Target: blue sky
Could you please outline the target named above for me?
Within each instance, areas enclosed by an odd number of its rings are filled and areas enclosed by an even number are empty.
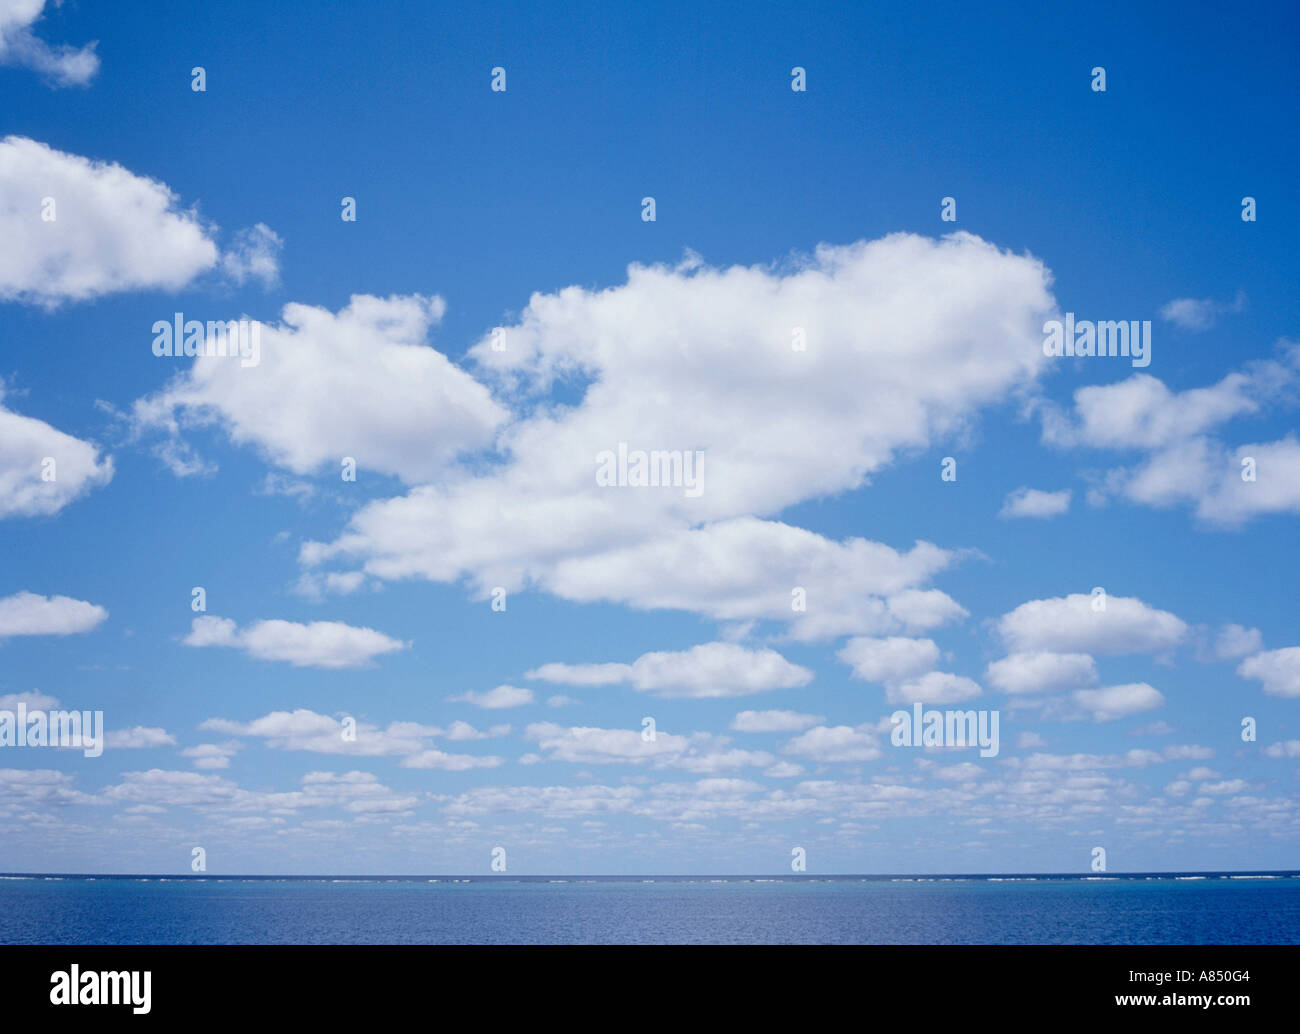
[[[262,4],[133,6],[0,1],[0,341],[0,660],[0,705],[103,710],[109,745],[97,759],[69,750],[0,747],[1,870],[186,872],[199,845],[211,872],[485,872],[498,845],[513,872],[783,872],[802,846],[811,872],[1085,871],[1099,845],[1113,870],[1295,867],[1300,643],[1293,607],[1300,478],[1296,273],[1296,13],[1276,5],[1239,5],[1230,32],[1210,13],[1102,4],[1072,10],[738,5],[334,5],[310,22]],[[999,713],[1000,750],[895,747],[889,716],[912,703]],[[1081,320],[1152,321],[1152,359],[1045,357],[1042,324],[1070,311]],[[260,320],[260,363],[154,356],[154,322]],[[596,454],[618,447],[704,453],[704,490],[598,486]]]

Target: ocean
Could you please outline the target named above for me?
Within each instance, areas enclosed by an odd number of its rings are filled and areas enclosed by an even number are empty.
[[[1300,944],[1300,872],[1268,873],[889,876],[364,876],[312,877],[0,875],[0,944],[716,944]]]

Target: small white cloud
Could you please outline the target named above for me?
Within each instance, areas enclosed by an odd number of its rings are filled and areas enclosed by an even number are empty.
[[[751,649],[730,642],[712,642],[676,652],[661,651],[644,654],[630,664],[547,664],[526,673],[526,677],[572,685],[590,686],[625,683],[640,691],[651,692],[662,697],[715,698],[741,696],[765,691],[803,686],[813,679],[812,671],[790,662],[772,649]]]
[[[593,727],[564,727],[551,723],[535,723],[527,727],[524,734],[528,739],[536,741],[549,760],[587,764],[600,763],[636,762],[662,756],[676,756],[684,754],[691,746],[688,737],[658,731],[654,739],[648,741],[638,729],[605,729]]]
[[[1201,794],[1220,796],[1240,794],[1250,789],[1250,784],[1240,779],[1224,780],[1213,782],[1204,782],[1197,788],[1197,792]]]
[[[1016,652],[1084,653],[1104,655],[1166,651],[1182,642],[1188,631],[1187,625],[1174,614],[1151,607],[1140,599],[1114,596],[1100,597],[1073,593],[1067,597],[1035,600],[1023,604],[999,619],[998,629],[1004,641]]]
[[[1005,518],[1046,518],[1063,515],[1069,510],[1072,493],[1069,489],[1052,492],[1022,487],[1008,494],[998,516]]]
[[[1161,308],[1160,314],[1163,319],[1186,330],[1201,331],[1211,328],[1221,315],[1242,312],[1246,308],[1247,300],[1244,292],[1238,292],[1233,302],[1225,303],[1212,299],[1181,298],[1170,301]]]
[[[1133,683],[1097,689],[1078,690],[1071,694],[1071,700],[1090,715],[1094,721],[1104,722],[1155,709],[1163,705],[1165,701],[1162,693],[1146,683]]]
[[[280,274],[279,257],[284,242],[276,233],[263,223],[258,223],[254,226],[240,231],[235,236],[231,246],[220,258],[221,269],[230,280],[237,284],[242,284],[250,278],[259,280],[264,287],[270,288],[278,283]]]
[[[1240,677],[1259,680],[1265,693],[1269,695],[1287,698],[1300,698],[1300,647],[1291,647],[1260,653],[1246,659],[1236,668]]]
[[[508,685],[501,685],[487,691],[468,691],[462,694],[447,698],[449,702],[461,702],[485,709],[505,709],[527,705],[534,702],[534,694],[532,690]]]
[[[129,729],[110,731],[105,734],[105,746],[109,749],[141,749],[176,745],[176,738],[163,729],[137,726]]]
[[[16,711],[20,703],[30,710],[48,711],[59,707],[59,699],[37,691],[27,693],[19,693],[0,696],[0,710],[11,711]]]
[[[1160,379],[1139,373],[1121,382],[1079,388],[1074,394],[1074,413],[1069,416],[1049,404],[1043,405],[1043,441],[1058,445],[1146,452],[1138,462],[1106,471],[1092,489],[1101,496],[1115,496],[1158,509],[1191,503],[1198,519],[1231,528],[1262,514],[1300,512],[1300,443],[1292,433],[1271,442],[1252,442],[1231,447],[1209,433],[1231,420],[1260,413],[1270,403],[1292,400],[1300,374],[1300,343],[1279,340],[1277,359],[1253,360],[1210,386],[1171,391]],[[1246,462],[1262,476],[1245,481],[1241,476]]]
[[[751,733],[794,732],[808,728],[824,721],[823,717],[786,710],[771,710],[763,711],[747,710],[737,713],[730,725],[731,730]]]
[[[557,662],[552,662],[525,672],[525,678],[569,685],[586,687],[612,685],[630,680],[633,669],[631,665],[620,663],[569,664]]]
[[[363,721],[348,721],[300,708],[293,711],[275,711],[246,723],[220,718],[209,718],[198,727],[232,736],[263,739],[271,748],[336,755],[397,756],[414,754],[426,748],[428,740],[442,733],[441,729],[410,722],[392,722],[385,729]]]
[[[1061,654],[1045,651],[1018,653],[991,663],[988,667],[986,675],[988,682],[996,688],[1011,694],[1049,693],[1057,690],[1079,688],[1091,685],[1097,681],[1097,670],[1093,658],[1087,654]]]
[[[257,621],[240,630],[233,620],[212,616],[193,619],[191,631],[182,642],[191,647],[228,647],[240,649],[257,659],[289,662],[292,666],[331,669],[363,667],[379,656],[406,649],[409,645],[370,628],[356,627],[338,622],[315,622],[304,624],[280,620]]]
[[[33,33],[33,27],[43,14],[46,0],[5,0],[0,6],[0,64],[25,67],[42,74],[53,86],[86,86],[99,70],[100,62],[95,52],[96,41],[78,48],[67,44],[50,45]]]
[[[938,647],[932,640],[900,637],[877,638],[856,637],[849,640],[836,657],[851,665],[855,678],[878,682],[887,682],[918,676],[932,669],[938,661],[940,654]]]
[[[919,702],[928,705],[941,705],[960,702],[981,695],[982,691],[979,685],[969,678],[948,673],[934,671],[915,679],[899,684],[892,684],[887,687],[886,696],[889,702],[895,704],[911,704]]]
[[[545,760],[583,764],[638,764],[648,762],[652,768],[680,769],[704,776],[732,772],[740,768],[771,765],[776,760],[769,752],[732,749],[727,738],[698,733],[686,736],[657,731],[653,739],[647,739],[639,729],[608,729],[593,727],[563,727],[553,723],[534,723],[524,730],[525,737],[536,741]],[[697,786],[708,788],[734,788],[741,784],[732,780],[705,781]]]
[[[64,596],[46,597],[25,591],[0,599],[0,639],[13,636],[50,635],[60,636],[88,632],[100,625],[108,616],[108,611],[103,607]]]
[[[478,740],[508,735],[511,730],[511,726],[507,724],[493,726],[485,731],[477,729],[468,723],[457,719],[441,731],[441,735],[449,741],[465,741]]]
[[[361,589],[366,584],[366,575],[360,571],[351,571],[343,572],[336,571],[322,573],[304,572],[293,585],[293,591],[304,598],[316,602],[323,601],[327,595],[349,595]]]
[[[113,477],[114,465],[111,457],[101,457],[96,445],[64,433],[42,421],[16,413],[3,405],[4,385],[0,383],[0,518],[52,515],[93,489],[107,484]]]
[[[882,753],[870,726],[862,725],[855,728],[847,726],[826,727],[820,726],[813,728],[790,740],[783,749],[785,753],[808,758],[815,761],[827,763],[845,763],[869,761],[879,758]]]
[[[254,494],[268,496],[281,496],[295,499],[302,502],[315,497],[316,489],[314,485],[307,481],[290,477],[274,472],[268,472],[261,483],[254,490]]]
[[[241,749],[241,745],[236,741],[229,741],[221,744],[202,744],[180,750],[181,755],[191,759],[195,767],[204,770],[212,770],[229,768],[230,758]]]
[[[478,768],[494,768],[504,764],[504,759],[496,756],[484,756],[447,753],[436,749],[429,749],[406,757],[401,763],[402,767],[414,769],[429,769],[447,771],[466,771]]]
[[[1256,628],[1248,628],[1235,624],[1228,624],[1219,629],[1214,646],[1215,657],[1220,660],[1233,660],[1260,653],[1263,647],[1262,633]]]

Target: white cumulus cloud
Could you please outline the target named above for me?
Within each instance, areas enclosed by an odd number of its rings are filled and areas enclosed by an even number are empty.
[[[716,698],[741,696],[771,690],[800,687],[812,680],[812,672],[801,666],[793,664],[772,649],[750,649],[734,643],[714,642],[696,646],[684,651],[661,651],[644,654],[630,664],[567,665],[560,663],[547,664],[527,673],[528,677],[574,685],[629,684],[639,691],[648,691],[664,697]]]
[[[1071,594],[1071,596],[1028,601],[1002,617],[997,626],[1001,637],[1014,652],[1082,653],[1108,655],[1167,651],[1182,642],[1189,632],[1187,624],[1173,614],[1150,606],[1136,597],[1104,596],[1104,609],[1100,608],[1101,596]]]
[[[1215,323],[1220,315],[1231,313],[1240,313],[1246,308],[1247,300],[1244,292],[1238,292],[1232,303],[1227,303],[1209,298],[1199,299],[1187,297],[1172,300],[1161,307],[1160,314],[1163,319],[1187,330],[1198,331],[1210,329]]]
[[[856,678],[879,682],[890,682],[917,676],[933,669],[939,658],[939,649],[932,640],[901,637],[876,638],[866,637],[854,637],[836,654],[839,659],[851,665]]]
[[[13,636],[50,635],[60,636],[87,632],[97,627],[108,617],[108,611],[100,606],[65,596],[47,597],[25,591],[0,599],[0,639]]]
[[[575,287],[533,296],[496,351],[489,337],[470,351],[482,375],[512,407],[511,421],[498,435],[499,465],[462,468],[460,475],[362,507],[335,541],[305,544],[300,557],[308,568],[342,561],[381,579],[466,580],[475,592],[531,586],[571,600],[621,602],[635,607],[683,609],[725,620],[782,619],[800,639],[920,632],[966,614],[956,602],[923,583],[952,558],[923,543],[906,553],[860,539],[840,543],[767,519],[803,500],[859,489],[899,456],[966,428],[981,410],[1032,384],[1047,363],[1040,346],[1042,316],[1053,308],[1047,271],[1035,258],[1009,254],[967,233],[937,241],[906,234],[818,250],[778,266],[711,268],[694,259],[677,266],[631,267],[626,283],[603,291]],[[702,453],[701,491],[602,487],[596,483],[596,456],[623,443],[634,449]],[[574,404],[549,405],[560,382],[582,393]],[[791,349],[792,327],[805,330],[807,350]],[[791,607],[792,587],[806,589],[807,608]]]
[[[178,289],[217,263],[219,252],[208,228],[192,210],[179,209],[176,195],[163,183],[133,174],[121,166],[62,152],[28,138],[9,136],[0,141],[0,238],[0,300],[15,300],[52,306],[67,300],[82,300],[117,291],[147,288]],[[54,219],[43,218],[48,199],[52,199]]]
[[[1133,683],[1096,689],[1077,690],[1071,694],[1072,701],[1097,721],[1109,721],[1155,709],[1163,705],[1164,697],[1157,689],[1145,683]]]
[[[1259,680],[1265,693],[1270,695],[1288,698],[1300,698],[1300,647],[1290,647],[1261,653],[1246,659],[1238,666],[1237,673],[1244,678]]]
[[[819,716],[786,710],[769,710],[763,711],[747,710],[738,713],[733,719],[730,725],[731,730],[753,733],[784,732],[796,732],[818,724],[825,719]]]
[[[999,515],[1005,518],[1046,518],[1063,515],[1069,510],[1072,493],[1069,489],[1052,492],[1023,487],[1008,494]]]
[[[270,463],[302,476],[329,464],[337,471],[343,456],[355,459],[358,480],[372,470],[415,484],[437,478],[455,458],[489,445],[506,414],[484,387],[425,342],[429,329],[441,319],[446,305],[437,297],[380,298],[358,295],[339,313],[301,304],[286,305],[281,323],[260,325],[260,360],[254,367],[222,356],[199,356],[162,391],[135,401],[130,417],[137,432],[160,428],[169,435],[169,448],[189,457],[184,429],[212,425],[221,427],[234,443],[258,447]],[[178,474],[203,467],[192,461],[172,465]]]
[[[60,431],[45,422],[16,413],[3,404],[4,386],[0,383],[0,518],[52,515],[83,495],[108,483],[115,472],[112,457],[101,457],[97,446]]]
[[[824,763],[848,763],[874,760],[883,755],[871,727],[865,724],[857,727],[841,726],[817,726],[791,739],[784,748],[785,753]]]
[[[52,85],[61,86],[86,86],[99,70],[100,62],[95,50],[95,41],[79,47],[66,44],[50,44],[35,35],[33,28],[43,15],[47,0],[0,0],[0,64],[25,67],[42,74]]]
[[[1083,687],[1095,683],[1097,679],[1096,664],[1091,656],[1079,653],[1065,654],[1039,651],[1030,653],[1017,653],[991,663],[987,670],[987,681],[995,687],[1010,694],[1028,694]]]
[[[193,619],[191,632],[181,641],[191,647],[228,647],[240,649],[257,659],[288,662],[294,666],[333,669],[363,667],[376,657],[405,649],[410,645],[369,628],[351,626],[341,622],[319,621],[305,624],[279,620],[260,620],[240,629],[233,620],[212,616]]]
[[[449,702],[464,702],[483,709],[504,709],[527,705],[534,702],[534,694],[532,690],[503,684],[487,691],[470,691],[448,698]]]

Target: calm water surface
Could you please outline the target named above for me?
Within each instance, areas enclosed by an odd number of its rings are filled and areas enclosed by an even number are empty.
[[[143,944],[647,944],[876,944],[1253,944],[1300,943],[1300,874],[1265,877],[929,877],[748,878],[744,877],[310,878],[0,877],[0,943]]]

